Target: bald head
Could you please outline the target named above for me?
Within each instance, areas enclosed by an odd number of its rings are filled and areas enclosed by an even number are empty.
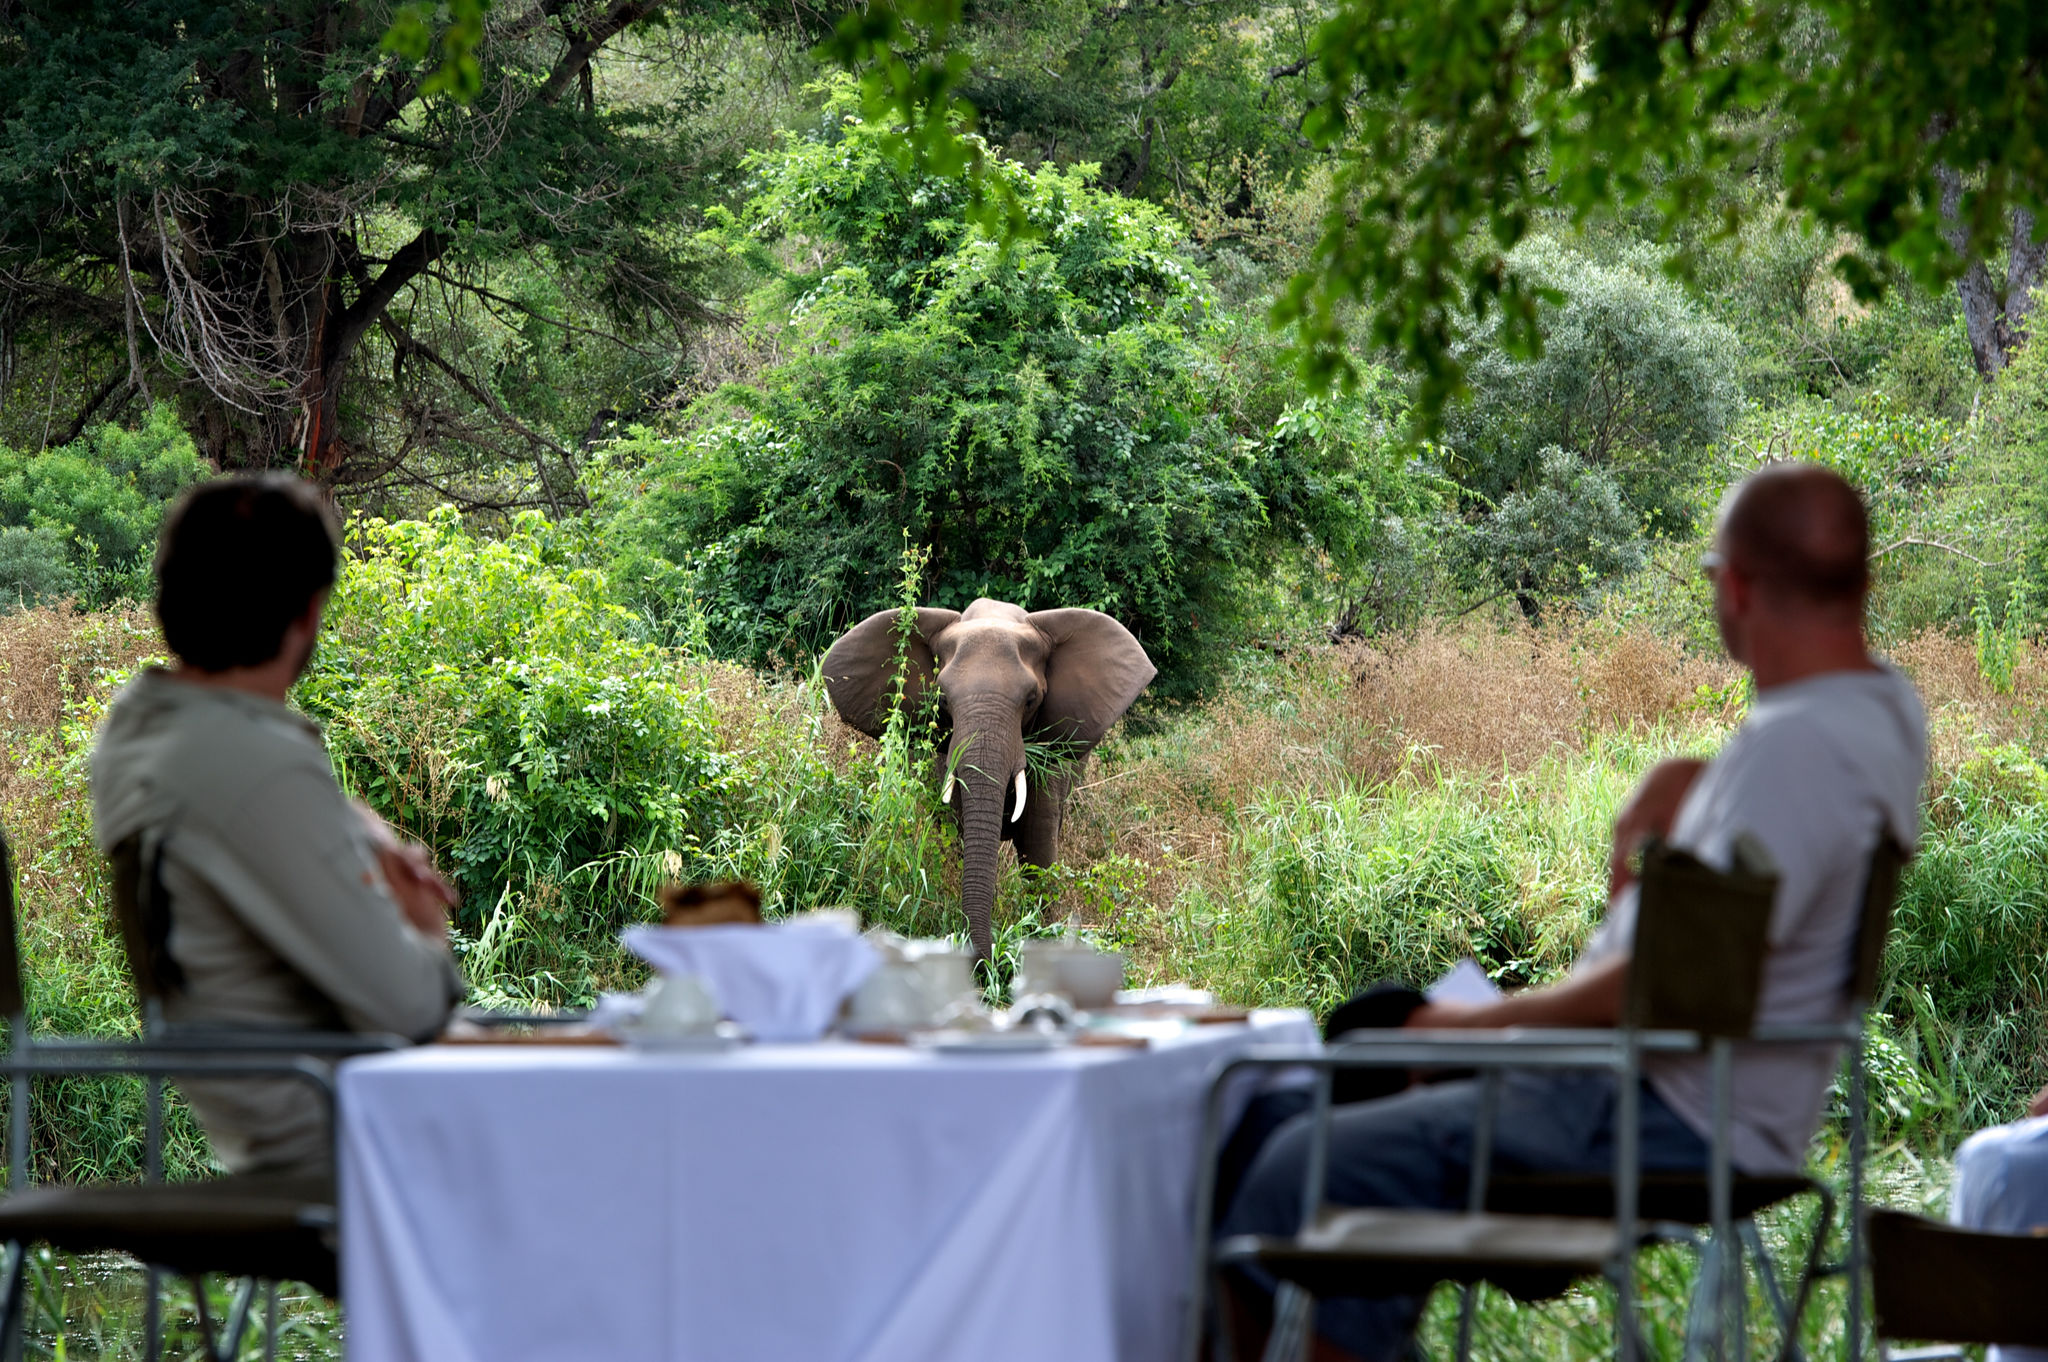
[[[1769,465],[1738,484],[1725,503],[1720,525],[1720,544],[1730,566],[1753,584],[1759,596],[1781,606],[1808,607],[1859,619],[1868,577],[1869,530],[1864,504],[1855,489],[1835,471],[1812,463],[1785,462]]]

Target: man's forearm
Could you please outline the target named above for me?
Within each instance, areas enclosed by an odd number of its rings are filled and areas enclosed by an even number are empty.
[[[1629,962],[1627,956],[1618,956],[1576,973],[1556,985],[1524,991],[1484,1004],[1427,1004],[1412,1014],[1407,1024],[1412,1027],[1503,1028],[1515,1026],[1544,1027],[1607,1027],[1619,1023]]]

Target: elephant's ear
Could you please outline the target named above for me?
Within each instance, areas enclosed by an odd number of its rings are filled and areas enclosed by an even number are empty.
[[[1041,741],[1071,744],[1085,751],[1097,744],[1157,674],[1142,645],[1126,628],[1109,615],[1091,609],[1067,608],[1032,612],[1027,618],[1051,643],[1046,679],[1046,692],[1034,721],[1032,737]]]
[[[836,709],[852,727],[878,738],[887,726],[889,704],[894,695],[899,638],[897,610],[876,612],[841,636],[827,652],[821,667],[827,691]],[[914,712],[935,680],[933,640],[961,618],[956,611],[932,608],[917,609],[918,630],[907,640],[905,700]]]

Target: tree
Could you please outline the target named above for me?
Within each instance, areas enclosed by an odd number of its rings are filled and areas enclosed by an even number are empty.
[[[1489,576],[1514,593],[1518,605],[1531,621],[1539,619],[1543,597],[1585,597],[1601,586],[1640,568],[1645,561],[1639,519],[1630,509],[1613,477],[1554,445],[1541,451],[1527,485],[1510,493],[1475,528],[1470,547]]]
[[[106,379],[91,386],[74,429],[114,395],[176,395],[213,461],[249,467],[288,461],[335,480],[363,448],[347,395],[368,362],[453,383],[546,463],[569,452],[504,409],[481,375],[418,328],[426,288],[520,314],[524,301],[493,291],[484,270],[501,262],[537,259],[602,322],[625,331],[682,331],[701,317],[686,235],[672,229],[689,208],[688,162],[661,108],[601,106],[594,97],[592,61],[625,32],[663,20],[661,0],[541,0],[491,9],[463,0],[444,44],[468,59],[445,67],[425,42],[417,10],[401,12],[393,51],[391,8],[348,0],[28,0],[0,9],[0,128],[0,349],[39,324],[51,337],[88,338],[112,361]],[[542,480],[574,488],[573,468]]]
[[[1305,43],[1316,21],[1304,0],[1274,7],[1257,0],[1137,0],[1009,0],[976,7],[962,35],[974,58],[964,93],[978,112],[982,136],[1014,158],[1100,163],[1104,186],[1161,201],[1202,197],[1246,212],[1248,163],[1293,167],[1309,154],[1297,135],[1304,102]]]
[[[1084,605],[1111,613],[1138,634],[1161,671],[1160,693],[1196,688],[1280,554],[1343,539],[1348,520],[1371,512],[1355,443],[1280,439],[1271,458],[1218,417],[1206,350],[1208,294],[1181,252],[1179,230],[1158,210],[1093,187],[1094,167],[1027,169],[996,157],[989,164],[1037,234],[1008,248],[967,221],[968,196],[958,180],[902,171],[881,128],[849,118],[842,106],[826,131],[755,160],[759,192],[727,240],[755,244],[776,281],[755,301],[756,326],[775,329],[786,363],[699,406],[676,434],[646,432],[614,449],[606,537],[620,556],[611,577],[690,601],[717,651],[754,660],[810,654],[852,623],[892,603],[902,535],[930,553],[923,602],[957,609],[984,595],[1035,608]]]
[[[1839,255],[1835,268],[1866,301],[1884,288],[1883,261],[1934,287],[1962,278],[1983,367],[1994,368],[2022,332],[2048,182],[2048,9],[2014,0],[1458,0],[1340,0],[1312,46],[1328,94],[1303,124],[1308,138],[1338,158],[1319,242],[1275,310],[1294,329],[1312,380],[1344,382],[1355,368],[1357,320],[1369,345],[1395,348],[1419,367],[1418,412],[1431,421],[1466,383],[1459,347],[1472,325],[1498,311],[1501,340],[1520,354],[1539,350],[1538,292],[1507,268],[1507,256],[1547,208],[1582,224],[1640,208],[1674,242],[1700,230],[1733,232],[1764,202],[1857,237],[1869,250]],[[944,163],[967,73],[947,59],[958,0],[890,0],[842,26],[837,56],[862,72],[872,103],[918,110],[907,131],[914,152]],[[1975,271],[2009,245],[2017,246],[2002,299]],[[1719,191],[1727,172],[1765,178],[1776,193],[1735,199]]]
[[[1690,476],[1735,416],[1740,395],[1736,379],[1738,340],[1727,327],[1703,315],[1676,284],[1659,276],[1652,259],[1606,267],[1541,236],[1524,243],[1511,257],[1510,270],[1558,299],[1538,312],[1543,351],[1537,359],[1517,358],[1484,330],[1457,356],[1467,367],[1474,400],[1447,413],[1446,442],[1455,455],[1452,467],[1466,486],[1495,502],[1524,486],[1539,469],[1546,446],[1562,447],[1617,479],[1639,515],[1650,515],[1670,532],[1688,529]]]

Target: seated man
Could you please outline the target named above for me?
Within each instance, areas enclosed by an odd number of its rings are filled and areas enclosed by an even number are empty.
[[[315,489],[293,478],[273,475],[218,480],[193,488],[167,518],[158,555],[156,613],[177,666],[143,672],[117,695],[100,730],[90,769],[97,839],[103,851],[141,838],[148,936],[157,944],[165,1020],[175,1026],[350,1030],[425,1039],[440,1030],[463,991],[446,942],[446,909],[455,897],[419,848],[401,846],[388,827],[342,795],[317,729],[285,702],[312,654],[337,563],[337,529]],[[325,1172],[332,1164],[324,1104],[303,1081],[280,1079],[181,1081],[219,1160],[232,1171]]]
[[[1966,1140],[1957,1151],[1949,1216],[1956,1225],[1989,1232],[2034,1235],[2048,1231],[2048,1087],[2044,1087],[2029,1102],[2027,1119],[1979,1131]],[[2048,1362],[2048,1348],[1995,1345],[1987,1349],[1987,1362]]]
[[[1831,470],[1781,463],[1749,477],[1726,499],[1706,567],[1712,578],[1719,626],[1730,655],[1752,672],[1756,696],[1747,718],[1713,761],[1669,760],[1650,770],[1616,820],[1607,918],[1566,980],[1483,1004],[1426,1003],[1408,1018],[1412,1027],[1612,1026],[1620,1019],[1636,904],[1630,861],[1644,840],[1657,836],[1724,869],[1741,834],[1757,838],[1780,870],[1758,1013],[1766,1024],[1839,1019],[1869,860],[1886,830],[1910,848],[1917,838],[1919,793],[1926,762],[1925,716],[1910,683],[1868,654],[1862,631],[1869,533],[1859,496]],[[1338,1109],[1332,1121],[1328,1199],[1345,1205],[1450,1208],[1465,1204],[1477,1084],[1448,1082]],[[1610,1074],[1526,1072],[1505,1076],[1496,1139],[1497,1167],[1527,1171],[1596,1172],[1612,1169],[1613,1080]],[[1839,1055],[1822,1047],[1739,1049],[1734,1076],[1733,1161],[1747,1173],[1796,1170],[1820,1119]],[[1676,1171],[1705,1167],[1711,1103],[1705,1056],[1659,1056],[1648,1059],[1640,1107],[1643,1167]],[[1298,1229],[1309,1122],[1298,1117],[1277,1130],[1252,1163],[1219,1232],[1287,1234]],[[1401,1355],[1423,1303],[1412,1298],[1325,1300],[1316,1319],[1326,1354],[1377,1361]]]

